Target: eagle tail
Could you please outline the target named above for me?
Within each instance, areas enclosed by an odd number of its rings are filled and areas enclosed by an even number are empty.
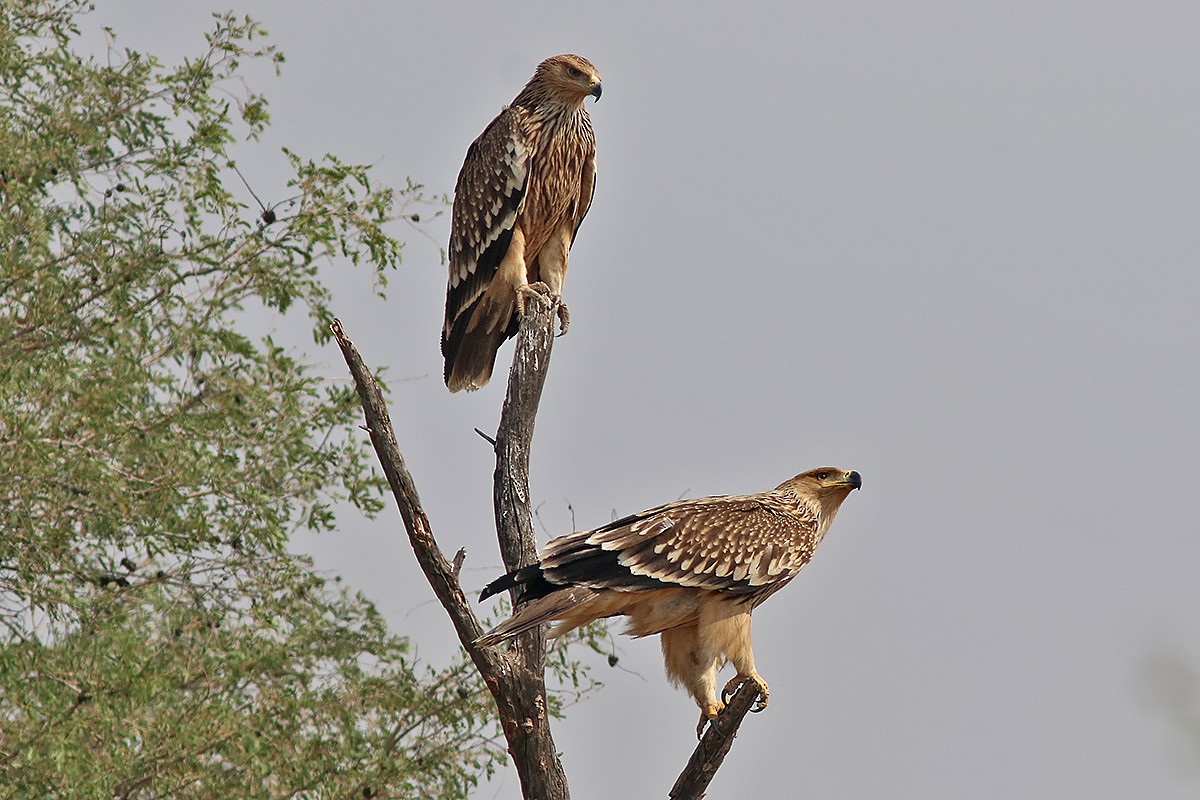
[[[551,593],[522,605],[512,617],[475,640],[476,644],[483,647],[495,645],[547,622],[563,619],[576,609],[597,597],[596,591],[582,587],[569,587]],[[585,623],[572,621],[569,627],[560,627],[551,633],[552,637]]]
[[[522,587],[521,601],[531,600],[549,593],[552,589],[550,584],[542,578],[542,570],[540,564],[534,564],[513,571],[493,581],[484,587],[479,598],[481,602],[495,595],[518,586]],[[548,590],[530,594],[531,584],[535,585],[545,583]]]
[[[492,302],[485,294],[451,322],[449,333],[443,333],[442,348],[445,362],[444,380],[451,393],[463,390],[473,391],[487,384],[491,377],[498,349],[508,339],[516,334],[519,324],[514,304],[508,307]]]

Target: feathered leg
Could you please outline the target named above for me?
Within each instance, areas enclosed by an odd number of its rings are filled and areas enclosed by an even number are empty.
[[[541,251],[538,256],[538,279],[547,285],[551,298],[559,303],[557,312],[560,324],[559,336],[565,334],[569,326],[569,312],[566,305],[561,299],[568,265],[568,257],[574,229],[566,223],[559,228],[554,237]]]
[[[715,648],[706,645],[700,635],[698,626],[693,624],[662,631],[661,640],[668,677],[673,683],[686,689],[695,700],[701,711],[701,715],[697,730],[698,737],[707,722],[716,718],[724,708],[724,703],[716,697],[716,672],[723,660]]]
[[[737,672],[736,676],[728,682],[722,691],[722,699],[726,704],[734,692],[744,683],[748,681],[755,683],[761,693],[752,711],[759,712],[767,707],[769,695],[769,687],[763,678],[757,673],[751,645],[751,617],[748,612],[729,619],[730,629],[725,652]]]

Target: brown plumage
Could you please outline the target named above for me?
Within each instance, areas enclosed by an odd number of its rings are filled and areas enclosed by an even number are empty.
[[[592,64],[581,56],[566,54],[543,60],[526,86],[470,146],[456,184],[449,252],[449,277],[442,341],[446,383],[451,392],[477,389],[489,381],[499,345],[516,333],[530,283],[543,282],[553,297],[560,298],[572,241],[592,201],[595,179],[595,141],[584,99],[601,95],[601,77]],[[565,306],[559,307],[563,331],[568,323]]]
[[[768,686],[756,672],[750,638],[751,611],[790,581],[811,558],[846,496],[862,484],[858,473],[826,466],[805,472],[762,494],[681,500],[623,518],[593,530],[578,532],[554,539],[543,549],[538,562],[497,579],[483,590],[481,600],[506,589],[518,590],[516,614],[478,640],[481,645],[493,645],[545,622],[556,622],[552,637],[606,616],[627,615],[629,635],[644,636],[661,633],[668,677],[691,693],[702,710],[701,727],[724,708],[724,697],[743,681],[753,680],[761,690],[759,708],[767,706]],[[738,674],[726,687],[720,700],[716,695],[716,672],[728,659]]]

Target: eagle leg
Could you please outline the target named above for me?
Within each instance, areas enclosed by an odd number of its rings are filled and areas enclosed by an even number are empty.
[[[769,698],[769,688],[766,682],[756,671],[748,675],[738,675],[728,682],[722,691],[722,700],[727,703],[736,690],[746,682],[752,682],[758,687],[759,695],[751,712],[760,712],[767,707]]]

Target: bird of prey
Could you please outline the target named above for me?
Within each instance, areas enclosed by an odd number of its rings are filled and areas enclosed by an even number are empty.
[[[848,493],[861,487],[860,473],[823,466],[797,475],[770,491],[752,495],[711,497],[676,501],[622,518],[593,530],[577,532],[554,539],[540,553],[538,562],[514,571],[490,583],[481,593],[481,600],[507,589],[517,589],[515,615],[478,639],[480,646],[494,645],[545,622],[556,622],[552,637],[601,618],[619,615],[628,616],[627,633],[637,637],[660,634],[669,680],[687,689],[702,710],[698,732],[721,712],[729,695],[744,681],[753,681],[761,691],[756,710],[766,707],[770,690],[756,669],[751,646],[751,612],[788,582],[809,562]],[[738,673],[724,688],[720,700],[716,695],[716,672],[728,660]]]
[[[541,61],[527,85],[470,146],[456,184],[449,249],[449,277],[441,348],[445,360],[444,379],[451,392],[479,389],[489,381],[499,345],[516,334],[531,284],[544,283],[553,298],[560,299],[573,239],[592,202],[595,180],[595,139],[584,101],[588,97],[601,98],[601,78],[593,64],[578,55],[564,54]],[[569,322],[565,306],[558,307],[563,332]]]

